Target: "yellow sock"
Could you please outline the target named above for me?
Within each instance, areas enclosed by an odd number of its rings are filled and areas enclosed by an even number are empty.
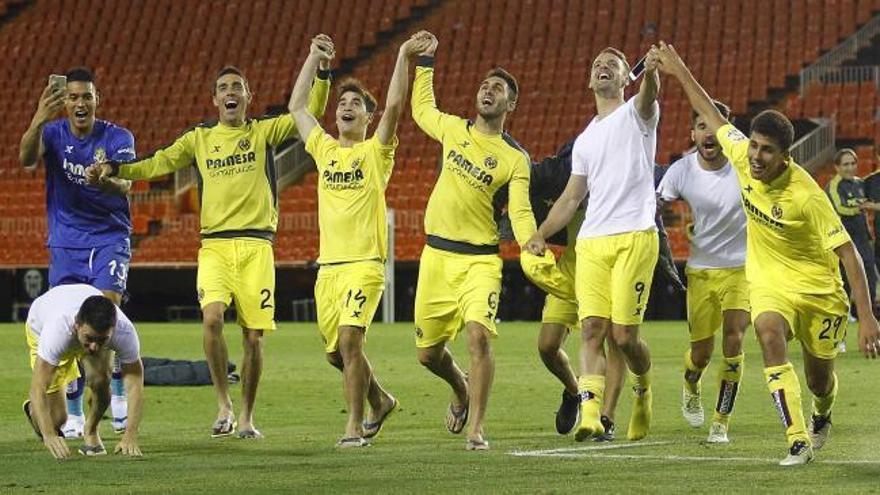
[[[718,398],[713,417],[713,421],[728,426],[731,414],[733,410],[743,373],[743,364],[744,356],[742,353],[733,357],[725,357],[720,364],[718,376]]]
[[[695,365],[692,360],[691,350],[689,349],[685,352],[684,361],[685,366],[684,377],[684,384],[689,393],[694,394],[701,394],[701,377],[705,368],[701,368]]]
[[[790,446],[797,440],[802,440],[810,445],[810,439],[806,431],[801,402],[801,390],[798,378],[791,363],[787,362],[783,365],[764,368],[764,373],[768,388],[786,432],[787,441]]]
[[[581,400],[581,423],[575,433],[575,440],[582,441],[590,437],[603,434],[604,430],[600,419],[605,389],[605,377],[602,375],[585,375],[578,378],[578,387]]]
[[[831,392],[824,397],[814,396],[812,401],[813,411],[814,414],[827,417],[830,416],[832,408],[834,404],[838,390],[838,380],[835,372],[832,374],[833,382],[833,386]]]
[[[627,435],[629,440],[639,440],[647,436],[649,430],[652,417],[652,408],[651,375],[649,371],[642,375],[637,375],[630,373],[631,378],[634,401]]]

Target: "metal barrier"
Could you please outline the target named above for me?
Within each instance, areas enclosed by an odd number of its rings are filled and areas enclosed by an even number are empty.
[[[835,122],[830,119],[810,119],[819,126],[808,133],[791,145],[790,152],[794,161],[810,172],[828,162],[833,156],[836,149],[835,144]]]
[[[812,83],[819,82],[826,73],[839,69],[841,64],[846,60],[854,58],[858,50],[870,44],[872,38],[880,34],[880,16],[875,16],[854,34],[822,56],[817,59],[814,63],[800,71],[800,92],[803,97],[806,88]]]

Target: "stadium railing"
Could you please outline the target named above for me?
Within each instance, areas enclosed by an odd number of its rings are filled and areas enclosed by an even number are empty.
[[[828,162],[836,150],[835,139],[835,121],[831,119],[810,119],[819,126],[802,137],[792,145],[790,152],[794,160],[808,171],[812,171]]]
[[[856,56],[858,50],[870,44],[872,39],[880,33],[880,16],[876,16],[871,19],[859,30],[825,54],[820,57],[813,63],[800,71],[800,89],[802,96],[811,82],[821,81],[826,74],[840,68],[841,63]]]

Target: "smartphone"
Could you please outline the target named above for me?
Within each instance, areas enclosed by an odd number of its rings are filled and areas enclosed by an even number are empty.
[[[50,86],[58,89],[56,90],[62,91],[66,90],[67,81],[67,77],[65,75],[51,74],[48,81]]]
[[[647,55],[645,55],[633,66],[629,74],[629,79],[634,82],[645,72],[646,66],[646,61]]]

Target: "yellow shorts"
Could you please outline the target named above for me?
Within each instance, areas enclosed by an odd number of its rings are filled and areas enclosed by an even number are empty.
[[[578,239],[576,247],[577,258],[576,287],[579,321],[589,317],[609,318],[613,323],[621,325],[637,325],[642,323],[651,288],[654,270],[658,257],[658,235],[655,229],[601,237]]]
[[[843,290],[833,294],[807,294],[789,293],[767,289],[758,289],[752,288],[749,293],[754,322],[763,312],[776,312],[786,319],[795,337],[799,340],[806,351],[813,356],[822,359],[834,359],[838,352],[838,344],[845,339],[848,325],[849,304],[847,296]]]
[[[713,337],[723,326],[723,311],[736,309],[750,311],[748,285],[743,267],[737,268],[713,269],[687,268],[687,309],[691,343]]]
[[[578,329],[578,307],[575,294],[570,294],[571,298],[563,299],[555,296],[551,294],[547,294],[542,314],[542,323],[562,324],[572,329]],[[557,262],[557,266],[564,275],[574,281],[576,269],[576,255],[574,247],[570,245],[562,254]]]
[[[494,336],[498,336],[495,323],[501,287],[502,261],[498,255],[475,255],[454,253],[425,246],[421,256],[415,302],[416,345],[421,348],[430,347],[454,339],[463,325],[469,322],[475,322],[484,326]]]
[[[66,388],[67,384],[76,380],[81,376],[76,361],[77,355],[71,355],[60,360],[49,386],[46,391],[47,394],[63,391]],[[36,363],[38,346],[39,341],[37,336],[26,323],[25,328],[26,337],[29,350],[30,364],[32,371]]]
[[[244,328],[267,331],[275,330],[275,272],[273,248],[270,241],[253,238],[234,238],[230,239],[203,239],[198,255],[197,285],[199,302],[202,308],[214,302],[221,302],[228,306],[234,300],[239,324]]]
[[[338,349],[338,327],[343,326],[353,326],[368,329],[379,305],[384,290],[385,278],[385,265],[377,260],[371,260],[320,266],[315,286],[315,296],[319,329],[325,345],[325,352],[331,353]]]

